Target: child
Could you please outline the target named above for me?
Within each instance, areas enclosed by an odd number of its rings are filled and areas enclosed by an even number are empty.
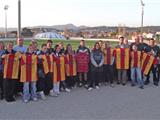
[[[25,103],[29,102],[30,99],[34,100],[32,101],[37,101],[37,97],[36,90],[37,90],[36,86],[36,82],[38,78],[37,77],[37,66],[38,62],[37,55],[33,54],[34,53],[34,49],[32,44],[30,44],[28,50],[28,52],[27,53],[22,55],[21,58],[21,71],[20,82],[24,83],[23,84],[23,99]],[[31,89],[30,91],[30,87],[31,85]],[[31,95],[30,93],[31,90]]]
[[[70,89],[68,89],[65,82],[66,78],[65,68],[66,60],[65,56],[63,55],[61,55],[61,49],[59,45],[56,45],[55,48],[55,55],[53,55],[54,57],[54,66],[53,70],[54,68],[53,72],[54,76],[53,77],[54,85],[53,89],[54,93],[53,96],[58,96],[60,93],[60,82],[62,87],[66,92],[70,92]]]
[[[87,84],[87,74],[89,70],[89,61],[90,51],[85,45],[85,41],[83,40],[80,41],[80,47],[79,45],[78,49],[76,53],[77,65],[77,70],[79,77],[79,87],[86,86],[84,87],[88,87]],[[82,77],[82,76],[84,76],[84,81]]]
[[[138,84],[141,89],[143,89],[143,84],[142,76],[141,72],[142,74],[140,66],[141,64],[141,52],[139,51],[137,51],[137,46],[135,45],[132,46],[131,59],[131,76],[132,86],[135,86],[136,82],[136,79],[138,83]],[[136,78],[137,76],[137,79]]]
[[[103,49],[104,57],[104,58],[103,73],[105,81],[103,82],[110,82],[110,86],[113,87],[113,71],[114,65],[113,67],[114,57],[113,55],[114,51],[115,50],[110,47],[110,42],[108,41],[106,41],[105,44],[105,48]]]
[[[4,95],[5,99],[7,102],[11,102],[15,101],[15,99],[13,95],[14,94],[15,84],[15,80],[18,79],[19,69],[19,63],[20,53],[16,53],[13,49],[13,42],[8,42],[6,46],[6,49],[4,55],[2,57],[4,60],[4,73],[3,71],[4,85],[3,83],[4,87]]]
[[[90,91],[95,85],[96,89],[99,89],[99,85],[100,73],[104,72],[103,71],[103,67],[104,59],[103,54],[100,47],[99,43],[97,43],[99,42],[95,43],[94,48],[91,53],[91,73],[92,79],[90,81],[88,90]]]
[[[69,88],[73,88],[75,86],[76,80],[77,71],[76,68],[76,60],[74,52],[72,49],[71,43],[70,45],[69,43],[66,47],[66,53],[65,51],[66,58],[68,62],[68,64],[66,66],[66,74],[67,78],[66,81],[67,85]]]
[[[2,56],[3,55],[5,51],[4,50],[4,43],[0,41],[0,99],[3,99],[3,69]]]

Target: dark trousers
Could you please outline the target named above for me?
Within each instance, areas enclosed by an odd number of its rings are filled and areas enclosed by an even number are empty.
[[[73,88],[76,83],[76,76],[68,76],[66,79],[66,81],[67,87],[71,88],[72,86]]]
[[[103,69],[104,82],[110,82],[112,85],[113,81],[113,66],[111,65],[105,65],[104,64]]]
[[[158,69],[157,74],[158,76],[157,77],[159,83],[160,75],[160,64],[158,64]]]
[[[43,77],[39,77],[39,80],[37,82],[37,91],[44,91],[44,92],[47,96],[52,88],[53,90],[53,84],[52,75],[53,74],[49,73],[47,74]]]
[[[153,77],[153,81],[154,83],[158,83],[159,81],[158,82],[157,71],[157,66],[152,65],[152,66],[147,76],[147,78],[145,82],[149,82],[148,83],[150,82],[149,78],[150,80],[150,74],[152,71]]]
[[[3,92],[4,94],[3,87],[3,73],[4,72],[0,71],[0,98],[3,99]]]
[[[99,76],[101,76],[101,72],[97,72],[93,71],[91,73],[91,78],[89,82],[89,87],[94,87],[99,85],[99,82],[101,77]]]
[[[14,94],[15,84],[15,80],[11,79],[4,79],[3,83],[4,91],[4,96],[6,100],[12,99]]]

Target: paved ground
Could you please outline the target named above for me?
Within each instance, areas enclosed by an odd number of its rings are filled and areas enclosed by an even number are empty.
[[[151,120],[155,119],[160,120],[160,87],[156,87],[151,84],[149,86],[145,86],[144,90],[139,89],[136,87],[132,87],[129,85],[126,86],[116,85],[114,89],[109,86],[103,86],[98,90],[88,91],[84,89],[80,88],[75,89],[70,93],[63,93],[57,98],[52,97],[48,97],[46,101],[39,100],[38,102],[23,103],[20,97],[16,102],[12,103],[6,103],[4,100],[0,102],[0,119],[74,119],[112,119],[122,119],[131,120],[138,119],[143,120],[141,119],[147,120],[145,119]]]

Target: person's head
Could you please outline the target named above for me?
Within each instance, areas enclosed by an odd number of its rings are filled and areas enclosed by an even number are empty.
[[[65,48],[64,47],[64,46],[63,42],[59,42],[58,44],[61,49]]]
[[[124,43],[124,38],[125,37],[121,36],[119,38],[119,43],[122,44]]]
[[[13,50],[13,42],[9,41],[8,43],[7,41],[6,48],[9,53],[10,52]]]
[[[38,48],[38,43],[36,41],[32,41],[32,43],[31,43],[34,50],[35,52]]]
[[[23,43],[24,39],[22,38],[17,38],[17,45],[22,46],[23,46]]]
[[[127,45],[129,44],[128,40],[129,39],[125,37],[124,40],[124,44]]]
[[[48,49],[52,48],[52,40],[48,40],[47,43],[47,48],[50,48]]]
[[[33,53],[34,51],[34,45],[32,44],[31,43],[28,47],[28,51],[29,53]]]
[[[94,50],[100,50],[101,48],[99,42],[96,42],[94,46]]]
[[[81,40],[80,42],[80,46],[83,47],[85,47],[85,40]]]
[[[136,36],[134,38],[135,43],[139,44],[137,43],[139,43],[139,38],[140,37]]]
[[[155,42],[154,38],[151,38],[149,41],[149,45],[152,46],[156,45],[155,44]]]
[[[47,50],[47,44],[42,44],[41,49],[45,54]]]
[[[132,47],[133,52],[134,51],[137,51],[137,45],[134,44]]]
[[[57,45],[59,44],[55,45],[55,51],[56,53],[60,53],[61,49],[59,45]]]
[[[70,52],[68,53],[72,52],[72,45],[71,44],[67,44],[66,48],[67,52]]]
[[[4,44],[1,40],[0,43],[0,50],[4,50]]]
[[[142,43],[143,43],[143,36],[140,35],[139,38],[139,42]]]
[[[105,48],[109,48],[110,47],[110,43],[111,42],[107,41],[105,43]]]

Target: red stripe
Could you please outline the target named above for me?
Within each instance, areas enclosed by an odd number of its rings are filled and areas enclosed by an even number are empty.
[[[49,70],[50,72],[51,67],[50,56],[46,55],[47,62]]]
[[[107,64],[108,64],[112,63],[110,61],[110,48],[108,48],[107,51]]]
[[[70,76],[73,76],[73,56],[71,55],[69,55],[69,66]]]
[[[13,54],[9,54],[7,64],[7,73],[6,78],[12,79],[12,74],[13,70],[14,60],[15,55]]]
[[[32,63],[32,55],[26,55],[26,80],[30,82],[32,77],[31,74],[32,74],[31,72],[32,68],[31,70],[32,65],[31,67]]]
[[[150,59],[150,56],[148,54],[143,64],[142,68],[142,72],[144,72],[147,65]]]
[[[125,63],[125,49],[120,49],[121,54],[120,52],[121,56],[120,59],[121,57],[121,69],[124,69]]]
[[[57,81],[60,81],[61,80],[61,76],[60,65],[60,57],[57,57],[56,63],[57,65]]]
[[[134,61],[133,59],[134,63],[134,67],[137,67],[138,65],[138,52],[136,52],[138,51],[134,52]]]

